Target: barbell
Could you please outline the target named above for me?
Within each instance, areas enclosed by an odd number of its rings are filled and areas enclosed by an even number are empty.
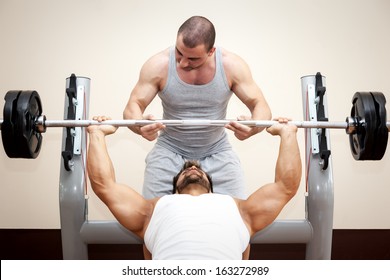
[[[39,94],[35,91],[11,90],[5,96],[5,103],[3,113],[3,120],[0,119],[0,126],[4,150],[9,158],[37,158],[43,141],[42,135],[49,127],[86,127],[92,125],[100,125],[107,124],[121,127],[140,126],[156,123],[161,123],[167,126],[224,126],[232,120],[211,120],[199,119],[177,120],[109,120],[101,122],[90,120],[48,120],[42,113],[42,104]],[[325,121],[289,121],[299,128],[326,129],[344,129],[349,136],[351,152],[355,160],[381,160],[386,150],[390,124],[387,120],[387,115],[385,106],[386,102],[385,96],[380,92],[356,92],[352,99],[352,108],[349,117],[344,121],[333,122]],[[264,127],[272,126],[277,121],[261,120],[236,121],[247,126]]]

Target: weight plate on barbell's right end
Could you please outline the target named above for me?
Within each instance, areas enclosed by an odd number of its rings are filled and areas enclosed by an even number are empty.
[[[21,91],[18,100],[17,98],[16,114],[16,122],[14,135],[17,142],[18,150],[18,154],[14,157],[23,158],[36,158],[39,154],[42,143],[42,135],[36,128],[36,121],[38,117],[42,115],[42,106],[41,101],[39,95],[36,91]]]
[[[356,92],[354,95],[352,100],[353,106],[351,110],[351,117],[357,119],[357,128],[355,133],[349,135],[351,152],[355,160],[369,160],[371,156],[374,145],[374,138],[376,123],[376,116],[375,105],[372,97],[369,92]]]
[[[377,122],[375,134],[375,143],[372,155],[370,160],[381,160],[384,155],[386,151],[388,139],[387,117],[386,106],[385,108],[386,103],[386,99],[383,93],[379,92],[371,92],[371,94],[375,104],[376,112],[377,117],[376,118]]]
[[[8,157],[13,158],[17,157],[18,152],[18,148],[17,143],[14,132],[15,132],[16,114],[15,115],[16,110],[17,102],[19,95],[21,91],[16,90],[12,91],[8,91],[4,98],[5,102],[3,112],[3,122],[1,126],[1,130],[3,146],[6,153]]]

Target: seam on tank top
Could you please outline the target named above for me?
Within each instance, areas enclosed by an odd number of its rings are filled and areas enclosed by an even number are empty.
[[[218,69],[220,70],[220,73],[223,80],[225,86],[228,91],[232,92],[232,91],[229,86],[227,78],[225,71],[224,67],[223,69],[223,65],[222,50],[219,48],[217,48],[216,53],[217,51],[217,56],[220,58],[216,60],[219,65]]]
[[[172,51],[173,47],[171,47],[169,51],[169,56],[168,69],[167,80],[166,84],[162,90],[158,93],[165,94],[171,82],[171,80],[172,76],[170,72],[172,64],[174,65],[172,61],[173,59],[174,61],[174,55],[172,55]]]

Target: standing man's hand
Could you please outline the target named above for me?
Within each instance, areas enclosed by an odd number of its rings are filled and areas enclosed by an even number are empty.
[[[166,127],[164,124],[156,122],[156,123],[146,125],[139,128],[139,134],[144,138],[150,141],[154,141],[158,137],[159,133],[159,131],[165,128]],[[153,120],[155,119],[153,115],[150,114],[146,116],[145,115],[144,119],[149,120]]]
[[[233,121],[228,124],[224,127],[234,132],[235,137],[240,140],[244,140],[260,132],[265,128],[261,127],[251,127],[240,123],[235,121]],[[251,117],[247,116],[241,116],[236,119],[240,121],[252,120]]]

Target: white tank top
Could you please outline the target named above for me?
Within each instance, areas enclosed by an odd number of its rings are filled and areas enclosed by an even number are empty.
[[[236,202],[230,196],[217,194],[205,194],[197,196],[182,194],[163,196],[157,203],[144,237],[145,244],[147,248],[151,253],[153,259],[189,260],[202,259],[242,259],[242,254],[248,246],[250,239],[250,234],[240,215]]]

